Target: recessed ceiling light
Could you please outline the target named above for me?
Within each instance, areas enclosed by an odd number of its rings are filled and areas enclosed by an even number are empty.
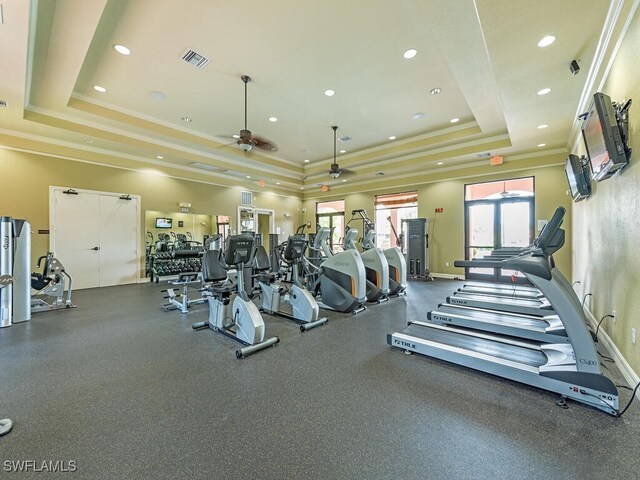
[[[251,176],[247,175],[246,177],[247,179],[251,179]]]
[[[94,90],[95,90],[101,93],[106,93],[107,91],[107,89],[103,87],[98,85],[95,85],[93,86]]]
[[[415,113],[412,117],[414,120],[418,120],[424,118],[424,113],[418,112],[419,113]]]
[[[556,37],[551,35],[548,35],[544,37],[537,43],[538,47],[542,48],[550,45],[555,41]]]
[[[334,95],[335,95],[335,91],[331,89],[326,89],[324,93],[325,95],[330,97]]]
[[[437,87],[434,88],[430,90],[430,92],[431,95],[436,95],[441,93],[441,88]]]
[[[343,149],[344,150],[340,150],[340,153],[344,154],[344,153],[348,152],[347,151]]]
[[[188,123],[192,122],[192,119],[189,117],[184,116],[180,118],[183,120],[183,121]]]
[[[396,136],[392,136],[394,135],[388,137],[390,141],[391,140],[395,140],[396,138]]]
[[[450,123],[456,123],[460,121],[460,119],[456,117],[457,118],[452,118],[450,121]]]
[[[417,54],[417,50],[415,49],[409,49],[404,52],[403,57],[406,59],[410,59],[414,58]]]
[[[164,93],[160,91],[151,91],[150,90],[149,95],[156,100],[158,100],[163,101],[167,99],[167,95]]]
[[[546,145],[546,143],[541,143],[536,146],[541,147],[547,146]]]
[[[267,119],[271,122],[277,122],[278,120],[278,118],[276,117],[272,117],[274,116],[268,118],[270,119]]]
[[[543,88],[537,92],[537,95],[544,95],[548,94],[551,90],[551,88]]]
[[[540,124],[542,125],[538,125],[537,128],[540,129],[544,129],[548,127],[550,125],[546,124]]]
[[[234,137],[232,138],[238,139],[241,137],[237,134],[235,134],[231,136]]]
[[[308,159],[304,159],[304,163],[308,163],[311,161]]]
[[[346,182],[348,180],[344,179],[343,178],[342,182]]]
[[[276,185],[280,185],[281,183],[280,182],[276,182]]]
[[[157,155],[156,158],[159,159],[163,159],[165,158],[161,155]]]
[[[436,163],[438,164],[436,165],[443,165],[444,162],[440,161]]]
[[[113,45],[113,47],[117,52],[123,55],[129,55],[131,54],[131,50],[125,46],[120,44],[117,44]]]
[[[305,188],[301,186],[300,189],[301,190],[303,190]]]

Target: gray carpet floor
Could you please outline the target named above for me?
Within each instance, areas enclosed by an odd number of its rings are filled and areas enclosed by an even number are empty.
[[[33,315],[33,321],[0,330],[0,416],[14,419],[14,431],[0,439],[0,470],[3,478],[46,478],[41,474],[9,474],[5,469],[7,460],[76,461],[74,478],[155,479],[355,479],[638,478],[640,463],[640,401],[620,420],[574,402],[566,411],[556,406],[554,394],[418,355],[407,355],[386,345],[386,333],[403,328],[408,318],[421,319],[458,286],[457,282],[441,280],[431,283],[411,282],[407,297],[372,306],[357,316],[329,313],[329,324],[303,334],[293,322],[265,315],[268,336],[280,336],[279,345],[239,361],[234,356],[237,343],[210,331],[192,332],[190,323],[207,318],[206,306],[194,306],[188,315],[161,311],[161,285],[147,284],[76,291],[77,309]],[[624,383],[615,365],[604,363],[616,383]],[[626,404],[630,392],[621,390],[621,404]]]

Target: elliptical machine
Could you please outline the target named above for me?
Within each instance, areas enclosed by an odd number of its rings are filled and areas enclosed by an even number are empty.
[[[402,233],[399,238],[390,217],[387,217],[396,240],[396,246],[381,250],[387,261],[389,278],[389,297],[395,297],[406,294],[407,280],[407,270],[405,257],[400,247],[402,244]],[[375,236],[376,238],[375,224],[371,221],[367,215],[366,210],[361,209],[352,211],[352,222],[356,215],[360,217],[363,223],[363,236],[361,242],[363,250],[366,251],[376,248]]]
[[[375,247],[358,253],[365,267],[366,277],[366,297],[368,302],[381,303],[389,300],[389,268],[388,263],[381,249]],[[356,228],[347,228],[344,240],[344,250],[352,250],[358,252],[355,242],[358,232]]]
[[[265,331],[264,322],[257,307],[251,300],[245,291],[243,273],[245,264],[251,264],[254,254],[254,237],[242,235],[229,236],[223,262],[219,251],[213,250],[206,250],[203,259],[203,282],[212,282],[204,289],[209,305],[209,321],[195,323],[191,326],[195,331],[208,328],[228,337],[246,346],[235,351],[236,358],[242,358],[279,343],[279,337],[271,337],[264,341]],[[235,285],[227,281],[228,272],[233,266],[238,273]]]
[[[285,244],[278,247],[282,261],[291,269],[292,283],[288,285],[277,282],[277,274],[267,272],[271,267],[269,257],[263,246],[257,246],[254,268],[258,272],[256,276],[259,283],[262,295],[262,305],[261,310],[267,313],[280,316],[300,323],[300,330],[303,332],[324,324],[328,321],[326,317],[319,318],[319,307],[314,297],[304,287],[299,276],[299,268],[307,246],[307,242],[302,236],[290,236]]]
[[[321,295],[320,307],[347,313],[356,314],[365,310],[366,292],[366,274],[364,265],[359,255],[352,250],[347,250],[334,255],[327,243],[331,230],[323,226],[318,231],[310,248],[320,255],[317,266],[307,258],[302,258],[305,271],[305,287],[316,296]]]

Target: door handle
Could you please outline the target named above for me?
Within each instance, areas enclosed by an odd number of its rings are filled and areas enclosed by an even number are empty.
[[[91,249],[91,250],[96,251],[97,251],[101,248],[97,246],[92,248]]]

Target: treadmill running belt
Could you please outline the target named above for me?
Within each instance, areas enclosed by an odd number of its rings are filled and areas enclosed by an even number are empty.
[[[444,315],[453,314],[482,322],[490,322],[502,325],[510,325],[523,328],[533,328],[545,330],[550,324],[542,318],[522,316],[513,316],[506,313],[494,313],[486,311],[475,310],[470,308],[456,308],[456,306],[451,306],[447,304],[443,304],[436,309],[432,314],[439,313]]]
[[[485,339],[443,330],[411,324],[400,333],[426,340],[475,352],[481,353],[505,360],[511,361],[534,367],[539,367],[547,363],[547,357],[541,351]],[[536,343],[531,342],[533,346]]]

